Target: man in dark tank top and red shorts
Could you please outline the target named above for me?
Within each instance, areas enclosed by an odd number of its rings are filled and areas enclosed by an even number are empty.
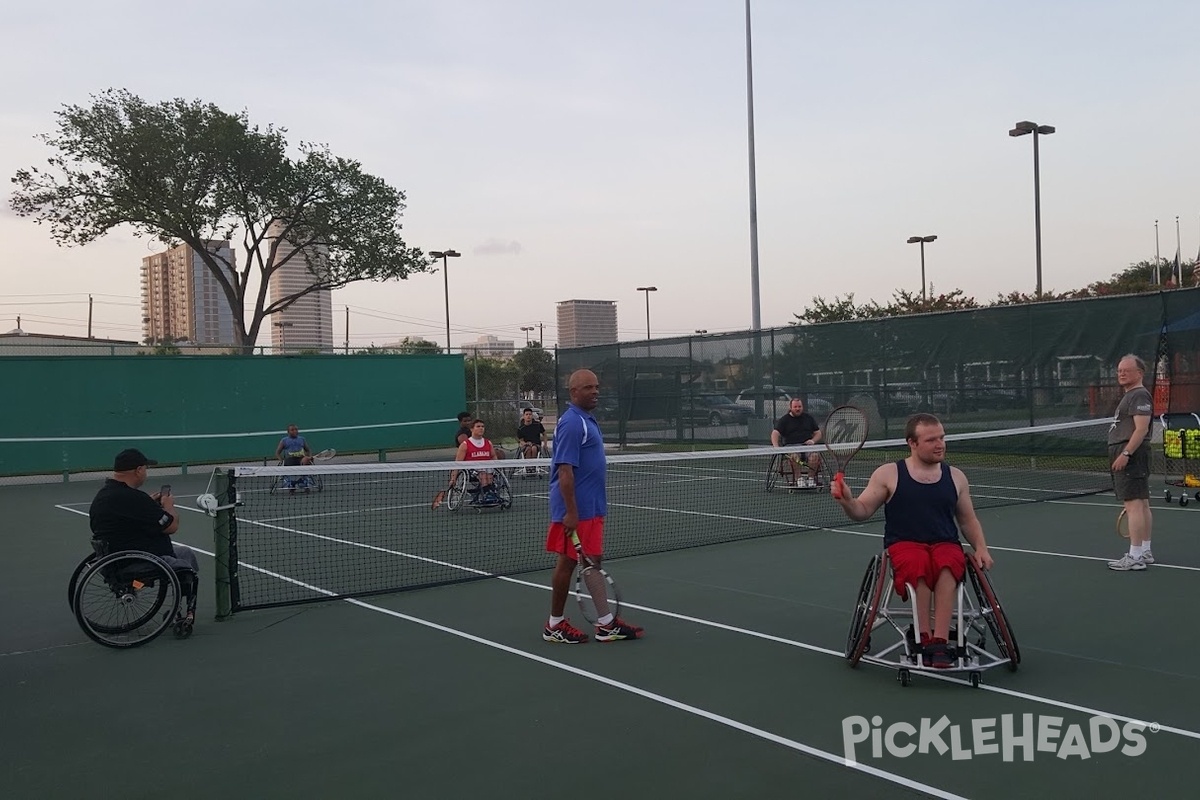
[[[968,481],[962,471],[945,463],[945,432],[938,418],[929,414],[916,414],[908,419],[905,438],[911,450],[908,458],[877,467],[861,494],[855,499],[843,481],[840,496],[832,494],[849,518],[865,522],[883,505],[885,512],[884,545],[893,568],[894,583],[899,596],[907,601],[907,586],[915,588],[916,618],[922,633],[920,645],[930,666],[949,669],[954,663],[947,645],[955,604],[956,587],[966,573],[965,555],[959,537],[959,532],[973,548],[970,555],[978,569],[988,570],[994,562],[988,551],[982,527],[971,502]]]

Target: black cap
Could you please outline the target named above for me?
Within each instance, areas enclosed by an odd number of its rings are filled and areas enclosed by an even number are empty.
[[[117,454],[114,460],[113,470],[116,472],[121,472],[133,470],[144,465],[158,465],[157,461],[147,458],[140,450],[134,449],[126,449]]]

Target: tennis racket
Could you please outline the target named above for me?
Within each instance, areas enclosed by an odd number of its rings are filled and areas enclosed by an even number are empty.
[[[836,473],[830,487],[831,495],[836,499],[841,499],[841,483],[844,479],[845,470],[853,456],[861,449],[867,438],[869,429],[867,416],[862,410],[854,406],[840,406],[831,412],[824,426],[822,439],[837,467]]]
[[[570,537],[577,555],[577,566],[575,588],[576,597],[583,616],[592,624],[596,625],[601,617],[611,614],[615,617],[620,617],[620,592],[614,580],[610,575],[583,552],[581,543],[576,531],[570,531]]]
[[[1127,513],[1123,507],[1118,516],[1116,526],[1117,533],[1120,537],[1128,539],[1130,536]]]
[[[332,460],[336,455],[336,450],[332,449],[327,449],[317,453],[313,457],[313,461],[317,463],[323,463]]]

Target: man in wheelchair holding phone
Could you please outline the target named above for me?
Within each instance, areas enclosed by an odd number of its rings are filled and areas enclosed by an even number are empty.
[[[178,573],[182,590],[188,599],[189,622],[194,616],[198,563],[195,553],[189,548],[174,545],[170,537],[179,528],[179,518],[169,486],[163,486],[159,493],[148,494],[140,490],[149,477],[147,467],[158,464],[136,449],[125,449],[115,456],[112,477],[107,478],[91,503],[89,517],[94,545],[98,545],[97,551],[114,552],[129,550],[152,553]]]
[[[973,508],[967,479],[960,469],[945,464],[945,432],[939,420],[934,415],[921,413],[908,418],[905,436],[911,452],[908,458],[877,467],[860,496],[855,499],[845,481],[839,483],[840,493],[831,493],[850,519],[867,521],[883,504],[885,512],[884,546],[893,568],[894,586],[901,599],[907,601],[907,586],[915,587],[915,614],[921,630],[920,645],[928,665],[945,670],[954,666],[954,658],[948,644],[957,587],[966,574],[965,554],[959,539],[959,530],[972,547],[970,556],[979,570],[989,570],[992,565],[981,524]]]

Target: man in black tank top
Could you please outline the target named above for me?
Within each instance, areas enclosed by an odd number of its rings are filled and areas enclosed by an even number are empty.
[[[979,569],[988,570],[994,562],[988,551],[983,531],[970,499],[968,482],[962,471],[945,463],[945,432],[939,420],[931,414],[916,414],[909,418],[905,431],[910,457],[876,468],[863,492],[855,499],[844,482],[839,484],[840,494],[831,493],[851,520],[866,521],[883,505],[885,509],[884,545],[892,565],[897,594],[907,601],[907,586],[915,590],[915,621],[921,632],[921,645],[929,664],[943,669],[954,665],[946,644],[956,603],[956,587],[965,575],[965,557],[959,538],[959,530],[972,547],[971,558]]]

